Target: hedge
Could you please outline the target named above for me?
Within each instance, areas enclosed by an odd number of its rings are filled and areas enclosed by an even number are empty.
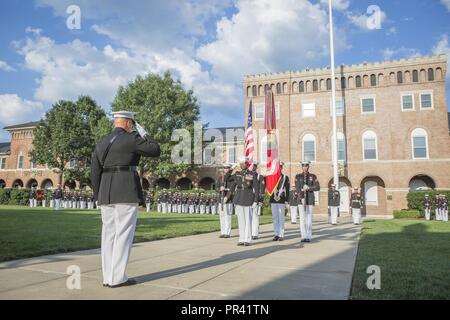
[[[395,219],[410,218],[417,219],[422,217],[423,216],[420,210],[394,210],[394,212],[393,214]]]
[[[423,201],[426,193],[427,195],[428,193],[429,197],[433,200],[432,212],[436,211],[435,210],[435,203],[434,205],[435,196],[439,194],[443,194],[447,196],[447,199],[450,199],[450,190],[430,190],[426,191],[419,191],[409,192],[407,196],[408,209],[413,210],[417,210],[423,214],[424,210],[423,205]]]
[[[31,190],[32,189],[20,189],[2,188],[4,189],[0,189],[0,204],[5,205],[28,205],[29,201],[29,197]]]

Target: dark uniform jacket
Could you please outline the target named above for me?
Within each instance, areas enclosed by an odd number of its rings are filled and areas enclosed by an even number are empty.
[[[305,205],[315,205],[315,198],[314,191],[319,191],[320,187],[319,182],[316,175],[308,172],[306,175],[302,173],[296,175],[295,180],[295,187],[297,192],[299,196],[299,201],[298,202],[300,206],[302,203],[300,200],[305,199]],[[303,187],[305,184],[309,186],[309,190],[305,192],[303,191]]]
[[[337,190],[334,191],[334,192],[330,189],[328,193],[328,206],[339,206],[340,204],[340,192]]]
[[[360,209],[363,205],[363,199],[360,193],[352,193],[351,198],[351,208]]]
[[[216,180],[216,191],[220,193],[221,200],[222,202],[225,197],[227,198],[227,203],[231,203],[232,201],[232,195],[230,191],[232,183],[233,178],[234,176],[230,173],[232,172],[226,172],[223,177],[221,176]],[[224,187],[225,191],[220,191],[221,187]]]
[[[431,209],[432,207],[432,201],[429,197],[428,199],[424,199],[423,204],[424,209]]]
[[[113,136],[122,132],[113,143],[105,160],[104,167],[127,166],[138,166],[141,156],[148,157],[156,157],[160,155],[160,146],[148,136],[148,140],[141,138],[137,132],[128,133],[123,128],[115,128],[110,135],[106,136],[97,144],[92,156],[91,169],[91,180],[95,199],[98,200],[99,205],[115,204],[122,203],[135,203],[144,204],[144,199],[139,176],[137,172],[106,172],[102,173],[102,166],[101,161],[104,152]]]
[[[280,181],[277,186],[277,187],[272,194],[269,202],[272,203],[284,204],[284,203],[288,202],[290,191],[290,186],[289,177],[284,175],[282,175]],[[277,192],[279,196],[279,200],[275,200],[275,196]]]
[[[253,204],[258,202],[259,194],[259,182],[255,173],[248,169],[235,173],[231,183],[231,193],[233,196],[233,204],[241,206],[252,206]]]
[[[61,188],[57,188],[54,193],[54,198],[57,199],[61,199],[63,197],[63,193]]]
[[[289,206],[297,206],[299,205],[298,200],[298,196],[297,192],[294,187],[293,190],[290,190],[289,195]]]
[[[263,203],[264,197],[266,191],[265,184],[265,177],[260,174],[258,174],[256,173],[259,184],[259,192],[258,201],[259,203]]]

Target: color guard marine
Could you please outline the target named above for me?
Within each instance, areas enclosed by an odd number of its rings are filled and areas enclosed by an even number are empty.
[[[302,173],[297,174],[295,178],[295,188],[297,192],[298,196],[300,223],[301,242],[310,242],[312,238],[312,220],[313,210],[315,203],[315,196],[314,192],[320,190],[320,185],[316,175],[309,172],[310,162],[308,161],[302,161]]]
[[[336,186],[335,184],[331,184],[328,193],[328,207],[330,211],[330,220],[332,225],[336,225],[337,224],[337,220],[340,203],[340,193],[337,189],[336,191]]]
[[[426,220],[430,220],[431,216],[431,211],[433,204],[432,200],[431,199],[428,194],[425,194],[425,196],[423,202],[424,216]]]
[[[351,204],[353,223],[358,226],[361,222],[361,209],[364,205],[364,201],[362,196],[357,187],[355,187],[353,193],[352,191],[351,200]]]
[[[238,245],[250,246],[251,240],[251,219],[252,211],[257,209],[259,194],[259,183],[256,174],[248,169],[248,158],[244,157],[239,160],[241,170],[234,174],[231,185],[230,192],[233,197],[233,203],[235,206],[236,214],[238,219],[239,237]]]
[[[285,220],[285,209],[288,202],[290,191],[290,185],[289,176],[282,174],[279,182],[272,194],[269,201],[271,205],[272,216],[274,231],[274,236],[273,241],[280,241],[284,240]],[[282,171],[284,164],[283,162],[280,162],[280,170]]]
[[[259,238],[259,234],[260,216],[262,213],[262,209],[264,197],[265,189],[265,177],[258,173],[257,170],[258,163],[255,160],[252,164],[253,168],[254,173],[255,172],[259,186],[258,200],[258,204],[256,208],[256,210],[252,210],[251,224],[252,226],[252,240],[256,240]]]
[[[290,188],[288,203],[291,222],[292,224],[296,224],[297,223],[298,213],[298,200],[299,196],[297,191],[295,187],[295,183],[292,183],[291,187]]]
[[[220,224],[221,233],[219,238],[230,238],[232,217],[233,209],[233,197],[231,193],[231,187],[233,179],[232,170],[232,164],[225,164],[219,174],[219,176],[216,182],[216,192],[218,192],[220,198],[218,208]]]

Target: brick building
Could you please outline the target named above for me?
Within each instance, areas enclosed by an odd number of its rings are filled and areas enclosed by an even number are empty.
[[[393,210],[407,207],[406,196],[409,190],[420,188],[450,189],[450,140],[445,86],[446,56],[437,56],[344,66],[336,69],[336,94],[338,154],[341,198],[341,212],[347,212],[349,195],[352,187],[360,187],[366,199],[366,215],[391,215]],[[253,102],[253,126],[256,130],[264,127],[264,92],[270,88],[275,95],[280,158],[285,162],[285,173],[292,177],[301,171],[300,160],[312,161],[311,172],[317,174],[321,187],[318,198],[319,212],[327,212],[327,189],[332,180],[332,154],[331,150],[332,132],[331,89],[330,68],[322,68],[291,72],[286,72],[245,76],[243,83],[247,115],[250,98]],[[258,159],[264,160],[264,136],[259,134],[256,151]]]

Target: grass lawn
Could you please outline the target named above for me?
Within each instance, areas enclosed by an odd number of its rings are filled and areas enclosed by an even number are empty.
[[[352,287],[352,299],[450,299],[450,222],[444,222],[417,220],[396,220],[372,220],[364,222],[359,247]],[[371,275],[366,273],[366,268],[371,265],[376,265],[380,267],[381,273],[381,289],[369,290],[366,285],[367,278]]]
[[[99,210],[81,210],[71,209],[55,211],[44,208],[37,208],[31,209],[26,207],[12,206],[0,206],[0,261],[4,261],[49,254],[96,248],[100,247],[101,239],[101,218]],[[220,230],[218,215],[160,214],[154,212],[150,213],[139,211],[134,242],[140,242],[216,231]],[[261,224],[272,223],[272,217],[266,213],[260,219]],[[237,228],[237,218],[233,215],[233,228]]]

